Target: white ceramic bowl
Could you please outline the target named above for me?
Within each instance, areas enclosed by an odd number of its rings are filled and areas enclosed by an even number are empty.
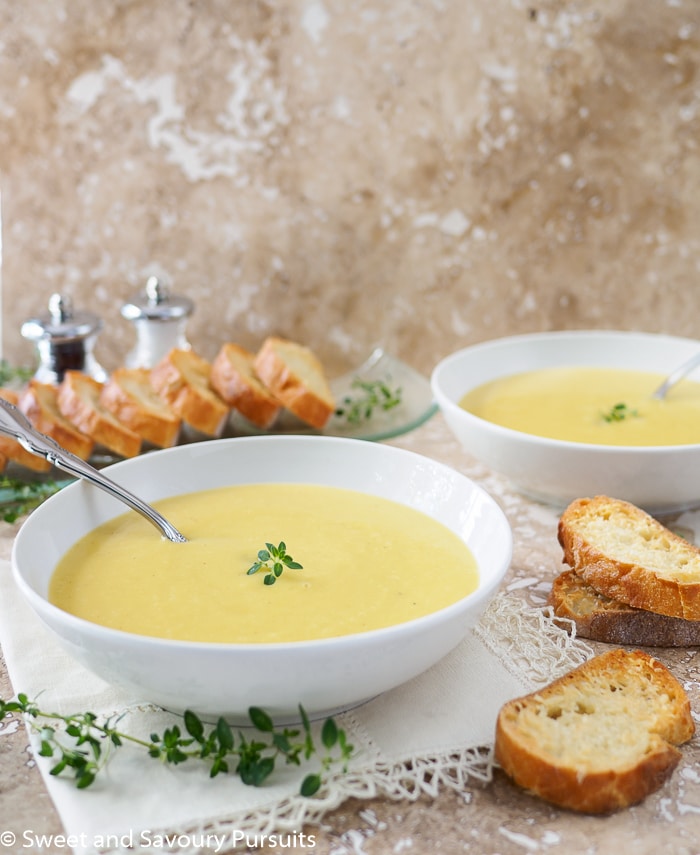
[[[349,488],[395,500],[431,515],[465,540],[478,561],[480,577],[477,591],[448,607],[424,617],[384,629],[329,639],[281,644],[213,644],[156,639],[106,628],[70,615],[46,601],[49,580],[57,563],[68,548],[95,526],[128,510],[109,495],[82,481],[66,487],[31,514],[16,538],[12,560],[16,582],[36,613],[78,660],[109,682],[130,689],[143,699],[173,710],[192,709],[202,714],[225,715],[232,720],[243,720],[250,705],[261,706],[281,722],[297,719],[299,703],[313,716],[348,708],[413,678],[437,662],[466,636],[504,577],[510,561],[512,544],[510,528],[500,508],[485,491],[452,469],[424,457],[393,447],[352,439],[298,436],[270,436],[227,439],[187,445],[152,453],[107,467],[109,476],[149,502],[188,492],[247,482],[304,482]]]
[[[468,453],[508,478],[520,492],[541,501],[563,507],[575,498],[605,494],[637,504],[652,513],[669,513],[700,505],[700,439],[693,445],[653,447],[618,447],[569,442],[543,438],[495,425],[461,409],[457,403],[469,390],[501,376],[548,367],[574,365],[602,366],[668,373],[700,350],[700,341],[657,334],[617,331],[568,331],[516,336],[489,341],[463,349],[443,359],[432,372],[431,383],[434,396],[450,428]],[[689,377],[699,380],[700,371],[696,371]]]

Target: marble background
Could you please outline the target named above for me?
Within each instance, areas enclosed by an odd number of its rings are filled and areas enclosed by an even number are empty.
[[[197,303],[187,331],[195,348],[210,359],[224,340],[255,348],[273,332],[314,346],[332,373],[356,365],[377,342],[425,373],[447,352],[469,343],[515,332],[569,328],[619,327],[700,337],[700,4],[695,0],[272,0],[0,0],[0,189],[2,209],[2,354],[12,362],[31,362],[34,350],[18,333],[24,319],[44,312],[50,295],[58,291],[105,320],[95,352],[108,370],[120,364],[133,343],[133,329],[119,311],[153,272],[169,277],[173,290]]]

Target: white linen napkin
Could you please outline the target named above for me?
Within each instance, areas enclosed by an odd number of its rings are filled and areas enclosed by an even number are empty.
[[[107,852],[151,853],[157,843],[158,851],[184,853],[201,851],[204,840],[214,852],[220,839],[228,845],[247,836],[284,832],[298,836],[306,823],[314,823],[349,797],[417,798],[421,793],[435,794],[442,786],[465,788],[471,779],[489,780],[492,767],[491,748],[497,711],[504,703],[587,659],[591,650],[554,625],[542,609],[529,609],[514,595],[499,595],[463,643],[433,668],[412,681],[356,709],[335,717],[356,749],[346,773],[339,769],[325,778],[321,792],[313,799],[299,796],[299,785],[308,771],[319,771],[313,759],[300,766],[278,766],[262,788],[246,786],[233,774],[210,778],[207,766],[196,761],[177,766],[165,766],[131,745],[118,749],[90,789],[76,790],[72,779],[49,775],[52,761],[37,757],[46,786],[77,855]],[[14,689],[40,701],[41,708],[65,714],[90,711],[104,717],[128,710],[119,728],[146,737],[181,720],[106,683],[71,658],[32,612],[13,582],[9,562],[0,560],[0,642]]]

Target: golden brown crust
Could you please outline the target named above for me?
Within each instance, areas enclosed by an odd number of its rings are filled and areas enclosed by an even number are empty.
[[[133,457],[139,453],[141,446],[141,437],[116,419],[100,402],[101,384],[93,378],[78,371],[67,371],[58,389],[58,405],[61,413],[77,427],[95,441],[119,455],[125,457]]]
[[[572,571],[565,571],[554,579],[548,600],[556,617],[575,622],[577,636],[601,642],[634,646],[659,647],[688,647],[700,645],[700,621],[692,621],[638,609],[612,599],[598,592]]]
[[[603,520],[623,519],[631,536],[636,537],[636,555],[643,554],[643,549],[653,549],[649,542],[662,542],[667,545],[669,554],[679,552],[693,563],[700,561],[700,550],[663,526],[644,511],[629,503],[604,496],[578,499],[569,505],[560,518],[558,526],[558,538],[563,550],[563,561],[597,591],[633,607],[689,620],[700,620],[700,571],[695,578],[683,570],[683,577],[670,573],[663,575],[653,566],[610,556],[608,538],[592,541],[584,532],[584,523],[594,517]]]
[[[318,429],[323,429],[335,410],[335,402],[320,362],[311,350],[299,344],[277,337],[269,337],[265,341],[255,357],[254,367],[257,374],[275,397],[288,409],[304,422]]]
[[[280,401],[275,398],[256,375],[254,367],[255,356],[244,348],[234,343],[225,343],[220,349],[212,365],[210,382],[213,388],[228,405],[236,410],[253,424],[262,429],[270,429],[282,407]]]
[[[52,438],[65,449],[85,460],[89,459],[94,447],[94,440],[80,430],[70,421],[63,416],[58,405],[58,387],[31,379],[19,396],[18,407],[27,416],[38,431]]]
[[[0,458],[4,459],[3,470],[9,460],[35,472],[45,473],[51,470],[51,464],[43,458],[33,454],[25,449],[15,440],[7,436],[0,436]]]
[[[192,350],[172,349],[151,371],[151,382],[155,390],[177,416],[196,430],[214,437],[221,432],[231,410],[210,385],[211,364]]]
[[[8,436],[0,435],[0,458],[3,470],[10,460],[35,472],[48,472],[51,468],[51,464],[45,459],[29,452],[15,440]],[[0,396],[17,407],[19,403],[19,393],[14,390],[1,387]]]
[[[641,651],[614,649],[592,659],[540,690],[506,703],[499,713],[496,729],[495,758],[504,771],[516,784],[557,806],[586,813],[606,814],[639,802],[662,785],[675,768],[681,756],[677,747],[692,737],[695,729],[687,696],[678,682],[661,663]],[[616,744],[625,747],[617,754]]]
[[[511,724],[505,716],[498,719],[496,737],[497,750],[496,759],[506,774],[522,788],[559,807],[590,814],[608,814],[643,801],[650,794],[660,788],[673,772],[681,757],[680,751],[660,741],[634,768],[619,772],[599,772],[582,775],[574,768],[562,769],[552,766],[548,758],[543,759],[520,743],[512,733]]]
[[[114,371],[100,392],[100,403],[120,421],[148,442],[159,447],[170,447],[176,443],[182,420],[173,413],[152,387],[149,370],[140,368],[130,369],[122,368]]]

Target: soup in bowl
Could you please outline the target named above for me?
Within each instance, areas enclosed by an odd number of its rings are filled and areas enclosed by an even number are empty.
[[[313,716],[349,708],[419,675],[455,647],[479,618],[509,568],[512,544],[510,528],[499,506],[482,488],[449,467],[402,449],[351,439],[299,436],[267,436],[217,440],[154,452],[106,468],[110,477],[157,507],[189,538],[186,544],[169,543],[145,520],[84,481],[65,488],[33,512],[17,535],[12,557],[14,577],[30,605],[72,655],[104,679],[164,708],[245,720],[249,706],[261,706],[280,722],[296,719],[300,703]]]
[[[651,395],[666,376],[700,350],[699,341],[663,335],[617,331],[571,331],[514,336],[481,343],[449,355],[435,367],[431,380],[434,395],[450,428],[467,452],[508,478],[520,492],[561,508],[577,497],[605,494],[629,501],[653,513],[670,513],[700,505],[700,370],[672,389],[665,400],[654,400]]]

